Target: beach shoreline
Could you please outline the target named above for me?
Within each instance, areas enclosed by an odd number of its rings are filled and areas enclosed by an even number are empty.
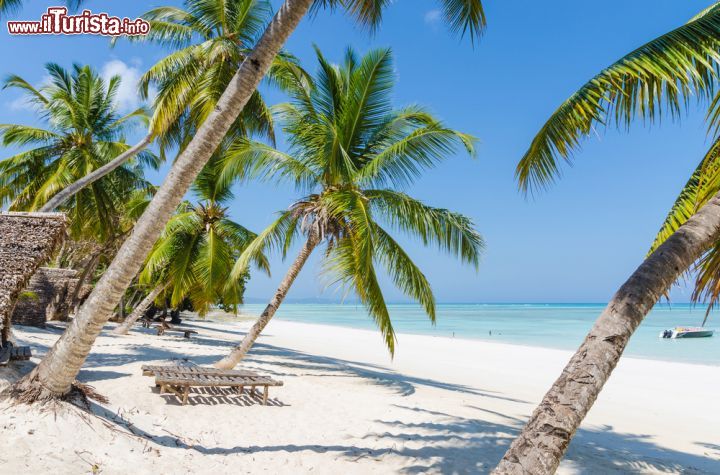
[[[445,334],[435,334],[427,332],[395,331],[398,338],[397,344],[401,345],[403,336],[422,336],[432,338],[438,338],[459,341],[480,342],[490,344],[507,345],[533,349],[545,349],[554,350],[566,353],[570,357],[576,346],[571,349],[566,347],[537,344],[536,345],[480,336],[465,336],[460,332],[455,336],[449,336]],[[302,322],[295,318],[290,319],[282,315],[274,317],[273,321],[286,323],[355,330],[378,335],[377,330],[368,328],[359,324],[355,326],[349,324],[333,323]],[[648,356],[627,353],[623,354],[623,359],[647,360],[668,363],[678,363],[719,368],[720,362],[700,362],[692,360],[688,361],[675,361],[671,355],[664,357],[658,355]],[[227,323],[231,324],[254,321],[258,318],[258,314],[252,313],[240,312],[237,316],[230,314],[220,319],[215,316],[204,319],[192,314],[190,321],[202,322],[206,321],[221,324]],[[659,344],[669,343],[657,336],[657,340]],[[686,341],[682,343],[695,343],[699,340]],[[307,305],[305,304],[292,304],[296,305]]]
[[[85,471],[94,463],[105,473],[121,473],[132,465],[136,473],[223,473],[229,471],[244,473],[485,473],[491,469],[571,355],[569,351],[454,338],[401,334],[395,358],[391,360],[379,334],[368,330],[276,320],[271,322],[242,366],[283,381],[285,386],[271,389],[269,406],[261,406],[258,401],[226,394],[192,394],[188,406],[180,406],[174,396],[156,394],[151,379],[140,374],[141,364],[189,362],[206,366],[222,356],[239,340],[252,322],[222,323],[187,319],[185,323],[200,332],[195,339],[154,335],[150,329],[135,328],[127,338],[113,335],[108,324],[78,378],[109,398],[108,405],[93,405],[93,411],[103,417],[89,422],[67,412],[54,417],[21,407],[0,407],[0,454],[8,470]],[[720,473],[720,447],[717,443],[720,402],[707,396],[720,393],[720,367],[624,357],[570,446],[559,473],[607,473],[613,471],[640,473]],[[16,327],[17,340],[34,347],[36,361],[59,335],[59,331]],[[51,457],[30,457],[40,443]]]

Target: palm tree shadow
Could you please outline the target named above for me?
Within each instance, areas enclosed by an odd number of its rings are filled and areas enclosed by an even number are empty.
[[[231,405],[244,407],[262,404],[262,396],[260,392],[247,390],[244,390],[241,395],[235,388],[221,387],[194,387],[190,390],[187,406],[208,405]],[[164,393],[160,396],[170,405],[180,406],[182,405],[177,395],[170,393]],[[278,407],[289,406],[276,398],[269,397],[266,405]],[[154,387],[150,390],[159,395],[159,388]]]
[[[387,452],[411,459],[413,463],[402,469],[401,473],[411,474],[428,473],[487,473],[496,465],[524,424],[526,420],[475,407],[468,407],[495,414],[504,419],[501,424],[412,407],[395,406],[417,413],[423,413],[433,417],[431,421],[411,422],[400,420],[381,420],[375,421],[387,427],[386,431],[367,434],[364,439],[382,440],[394,447]],[[599,429],[581,428],[571,443],[563,463],[578,473],[720,473],[720,458],[716,458],[681,452],[657,445],[649,435],[613,432],[612,427],[604,427]]]
[[[479,396],[529,404],[529,402],[504,396],[494,391],[484,390],[465,385],[448,383],[428,378],[417,377],[397,372],[385,366],[307,353],[264,343],[256,343],[242,363],[244,368],[257,370],[278,378],[291,376],[296,377],[342,377],[347,378],[358,377],[389,389],[401,396],[409,396],[415,393],[417,385]],[[193,360],[199,364],[210,364],[218,359],[220,355],[198,357]],[[216,340],[207,340],[197,339],[195,344],[218,346]]]
[[[203,455],[257,454],[268,453],[326,453],[355,462],[362,460],[387,468],[393,465],[401,466],[400,474],[440,473],[467,474],[488,473],[495,466],[523,425],[524,419],[500,415],[503,420],[495,422],[449,414],[417,407],[394,406],[406,411],[411,420],[404,416],[393,420],[375,420],[384,430],[366,433],[362,438],[366,443],[324,445],[320,444],[284,444],[261,446],[207,447],[175,434],[151,434],[135,426],[120,413],[113,413],[93,402],[90,409],[106,422],[123,428],[136,437],[167,447],[193,450]],[[680,473],[689,474],[720,473],[720,459],[681,452],[656,445],[648,435],[615,433],[610,427],[597,429],[581,428],[572,442],[563,463],[565,467],[582,474],[627,473]],[[489,412],[481,408],[465,406],[483,412]]]
[[[363,438],[368,443],[355,445],[285,444],[261,446],[209,447],[190,442],[181,436],[150,433],[136,426],[120,413],[115,413],[93,403],[90,410],[108,424],[153,443],[171,448],[191,449],[205,455],[224,455],[236,453],[301,452],[332,453],[350,460],[370,459],[382,463],[387,458],[400,459],[401,473],[412,474],[431,472],[450,473],[486,473],[499,461],[511,441],[517,434],[526,420],[476,406],[465,406],[478,411],[477,418],[461,416],[417,407],[395,406],[408,413],[408,417],[374,421],[384,429],[366,434]],[[564,464],[579,473],[642,472],[720,473],[720,445],[701,441],[696,444],[707,449],[705,456],[672,450],[658,445],[647,434],[626,434],[613,431],[612,426],[598,429],[581,428],[570,445]],[[278,377],[360,377],[403,396],[411,396],[419,386],[526,403],[500,394],[471,387],[400,374],[384,366],[310,354],[266,344],[257,344],[245,361],[245,367]],[[96,353],[82,372],[82,380],[89,382],[124,377],[127,373],[91,369],[99,367],[163,360],[187,360],[187,342],[181,340],[173,349],[123,344],[128,353]],[[258,404],[258,400],[247,400],[222,392],[214,393],[209,391],[190,398],[189,404]],[[199,338],[191,344],[225,348],[232,344],[208,338]],[[220,355],[204,355],[191,358],[195,364],[211,364]],[[179,404],[174,396],[169,396],[168,404]],[[282,406],[281,401],[271,400],[268,404]],[[495,422],[484,420],[489,415]]]
[[[529,404],[529,402],[508,397],[493,391],[479,389],[465,385],[448,383],[428,378],[416,377],[399,373],[385,366],[311,354],[263,343],[256,343],[243,363],[243,367],[256,370],[278,378],[287,377],[341,377],[346,378],[359,377],[386,388],[401,396],[409,396],[415,393],[417,385],[479,396]],[[140,362],[147,362],[188,360],[200,365],[212,364],[222,355],[222,349],[232,347],[233,343],[204,336],[202,334],[190,341],[180,338],[172,340],[173,348],[132,343],[114,335],[119,340],[95,345],[104,347],[117,346],[123,348],[124,353],[97,352],[86,361],[84,368],[89,369],[110,366],[119,366]],[[187,345],[206,346],[221,350],[218,355],[207,355],[188,358]],[[214,331],[236,334],[241,338],[244,333],[231,330],[217,330],[213,328]],[[49,348],[33,341],[32,345],[39,348],[42,354]],[[22,328],[26,333],[45,332],[43,329]],[[199,330],[206,328],[194,321],[193,327]],[[117,378],[127,376],[122,373],[116,373]],[[110,373],[101,379],[112,379]]]

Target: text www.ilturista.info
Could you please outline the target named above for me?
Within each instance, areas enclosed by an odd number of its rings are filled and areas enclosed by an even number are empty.
[[[94,14],[89,10],[85,10],[79,15],[68,15],[66,7],[49,7],[46,14],[42,15],[40,21],[7,21],[8,33],[15,35],[37,35],[52,34],[61,35],[88,34],[110,36],[133,36],[146,35],[150,30],[150,23],[140,18],[132,20],[128,18],[121,18],[102,13]]]

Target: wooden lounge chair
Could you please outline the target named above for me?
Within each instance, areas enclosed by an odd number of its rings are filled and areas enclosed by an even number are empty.
[[[160,336],[167,332],[178,332],[183,334],[184,338],[189,339],[192,334],[197,334],[198,332],[192,329],[183,327],[174,327],[166,322],[162,322],[154,326],[157,328],[157,335]]]
[[[23,360],[28,360],[32,355],[30,347],[22,346],[15,347],[11,342],[7,342],[4,346],[0,347],[0,366],[6,366],[10,361]]]
[[[144,376],[155,376],[156,373],[170,372],[177,373],[198,374],[219,375],[242,376],[258,376],[258,374],[254,372],[245,370],[225,370],[212,367],[193,366],[183,365],[143,365],[141,368]]]
[[[246,376],[231,374],[211,374],[165,371],[159,372],[155,370],[155,384],[160,386],[160,393],[171,392],[176,394],[180,399],[183,406],[188,402],[189,391],[191,387],[233,387],[238,388],[238,392],[242,394],[245,386],[251,387],[251,394],[255,394],[256,388],[261,385],[264,389],[263,394],[263,405],[267,405],[269,386],[282,386],[283,382],[270,379],[270,378],[256,375],[252,376]]]

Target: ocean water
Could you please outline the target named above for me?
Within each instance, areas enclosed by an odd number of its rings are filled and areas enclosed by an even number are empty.
[[[523,345],[538,346],[562,349],[575,349],[581,342],[604,307],[604,304],[439,304],[437,308],[437,323],[433,326],[419,306],[410,304],[396,304],[389,307],[395,330],[399,334],[400,352],[402,347],[402,334],[407,333],[492,341]],[[645,358],[714,365],[720,364],[720,314],[713,312],[706,326],[715,329],[717,333],[712,338],[669,340],[657,337],[662,330],[676,326],[699,326],[705,314],[705,308],[682,304],[658,304],[647,317],[631,339],[625,355]],[[332,325],[366,329],[377,328],[362,306],[351,304],[294,304],[288,303],[281,306],[275,318],[291,321]],[[242,307],[241,312],[257,315],[264,309],[264,305],[248,304]]]

